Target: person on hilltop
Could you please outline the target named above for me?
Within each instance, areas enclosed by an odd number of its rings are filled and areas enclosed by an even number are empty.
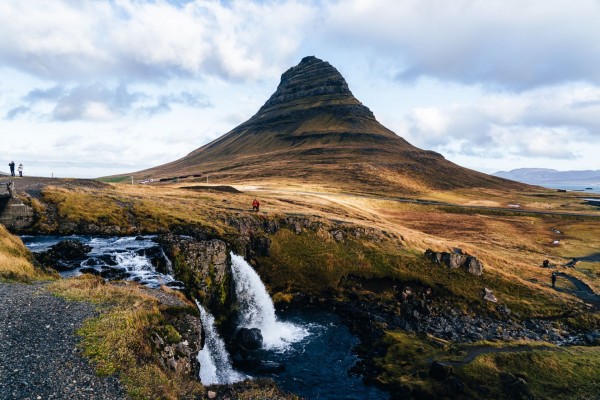
[[[557,276],[555,272],[553,272],[551,276],[552,288],[555,288],[556,280],[557,280]]]
[[[253,211],[257,212],[259,211],[260,203],[257,199],[254,199],[253,203],[252,201],[252,207]]]
[[[23,165],[21,162],[18,167],[19,176],[22,177],[23,175]]]
[[[15,176],[15,165],[14,161],[12,161],[7,165],[9,165],[11,174],[11,176]]]

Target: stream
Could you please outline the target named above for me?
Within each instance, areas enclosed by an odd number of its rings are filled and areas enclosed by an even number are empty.
[[[263,361],[285,364],[285,371],[252,376],[270,377],[283,389],[307,399],[371,399],[378,400],[389,399],[389,394],[376,387],[365,385],[360,376],[351,374],[350,370],[358,360],[351,349],[358,344],[358,338],[351,333],[338,316],[330,312],[314,310],[295,311],[276,316],[273,304],[260,278],[242,257],[232,254],[232,269],[237,295],[240,299],[240,326],[260,328],[264,336],[264,346],[260,351]],[[97,237],[73,235],[69,236],[22,236],[22,240],[32,252],[42,252],[64,239],[77,240],[93,248],[84,260],[78,260],[71,271],[60,272],[63,277],[77,276],[83,272],[91,272],[109,279],[123,279],[135,281],[154,288],[164,284],[176,288],[182,288],[182,284],[169,274],[158,272],[155,265],[161,265],[161,271],[171,272],[171,263],[151,236],[125,237]],[[223,342],[214,326],[214,317],[198,303],[203,325],[207,335],[205,347],[197,357],[201,363],[200,380],[206,385],[231,383],[253,377],[233,369]]]

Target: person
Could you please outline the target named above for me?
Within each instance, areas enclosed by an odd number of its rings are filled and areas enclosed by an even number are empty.
[[[23,175],[23,165],[21,162],[18,167],[19,176],[22,177]]]
[[[259,210],[260,203],[259,202],[257,199],[254,199],[252,203],[252,207],[253,211],[258,212]]]
[[[552,286],[552,288],[555,288],[556,280],[557,280],[557,276],[555,272],[553,272],[551,276]]]
[[[11,174],[11,176],[15,176],[15,165],[14,161],[12,161],[7,165],[9,165]]]

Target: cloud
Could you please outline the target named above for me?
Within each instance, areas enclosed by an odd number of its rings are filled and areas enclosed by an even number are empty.
[[[424,76],[470,84],[482,84],[516,90],[522,90],[574,81],[587,81],[600,84],[600,50],[597,39],[600,35],[600,3],[594,0],[571,1],[565,0],[548,1],[536,0],[526,2],[501,0],[477,1],[464,0],[452,1],[435,0],[405,1],[375,0],[371,1],[354,0],[332,3],[326,12],[331,33],[343,42],[359,44],[380,56],[394,59],[398,69],[397,80],[411,81]]]
[[[184,2],[118,0],[112,1],[77,2],[66,0],[55,0],[47,2],[25,2],[17,0],[0,2],[0,26],[4,27],[0,40],[0,64],[40,77],[59,82],[78,80],[116,79],[131,81],[153,81],[171,78],[210,75],[239,80],[255,79],[278,74],[301,43],[304,26],[315,18],[317,11],[311,4],[299,1],[273,1],[261,2],[201,0]]]
[[[184,91],[166,94],[152,95],[139,91],[133,91],[125,84],[113,85],[97,82],[89,85],[79,85],[71,87],[55,86],[46,89],[40,88],[29,91],[21,100],[22,104],[11,109],[5,114],[5,119],[11,120],[35,112],[39,104],[48,104],[52,107],[47,118],[56,121],[72,121],[76,120],[97,121],[109,121],[116,117],[130,114],[139,116],[150,115],[171,111],[171,106],[177,104],[193,108],[206,108],[212,106],[209,100],[204,94],[188,91]]]
[[[399,124],[407,139],[420,147],[431,148],[447,154],[502,158],[510,155],[537,158],[574,159],[581,150],[580,143],[600,144],[600,122],[597,117],[600,112],[600,88],[574,84],[557,86],[520,93],[484,93],[472,103],[416,108],[409,112]]]

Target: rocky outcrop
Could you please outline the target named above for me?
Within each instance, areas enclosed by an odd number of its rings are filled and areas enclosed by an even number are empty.
[[[81,262],[92,249],[91,247],[76,240],[63,240],[55,245],[51,246],[49,250],[38,253],[34,253],[36,259],[41,265],[51,267],[59,271],[67,271],[79,267]]]
[[[230,258],[228,246],[224,241],[216,239],[200,240],[188,237],[167,234],[158,238],[159,243],[163,246],[165,252],[172,261],[172,267],[175,278],[183,282],[187,291],[191,297],[197,299],[209,308],[214,315],[226,316],[232,311],[230,306],[233,298],[232,279],[230,265]]]
[[[429,249],[425,251],[425,257],[436,264],[444,265],[452,269],[461,268],[474,275],[479,276],[483,275],[483,264],[475,257],[470,255],[464,254],[458,249],[454,252],[451,253],[447,252],[435,252]]]
[[[198,317],[185,312],[176,312],[167,316],[167,323],[162,326],[151,334],[151,340],[160,363],[163,368],[177,373],[184,374],[194,378],[198,377],[200,365],[197,359],[197,355],[202,346],[202,336],[201,325]]]

